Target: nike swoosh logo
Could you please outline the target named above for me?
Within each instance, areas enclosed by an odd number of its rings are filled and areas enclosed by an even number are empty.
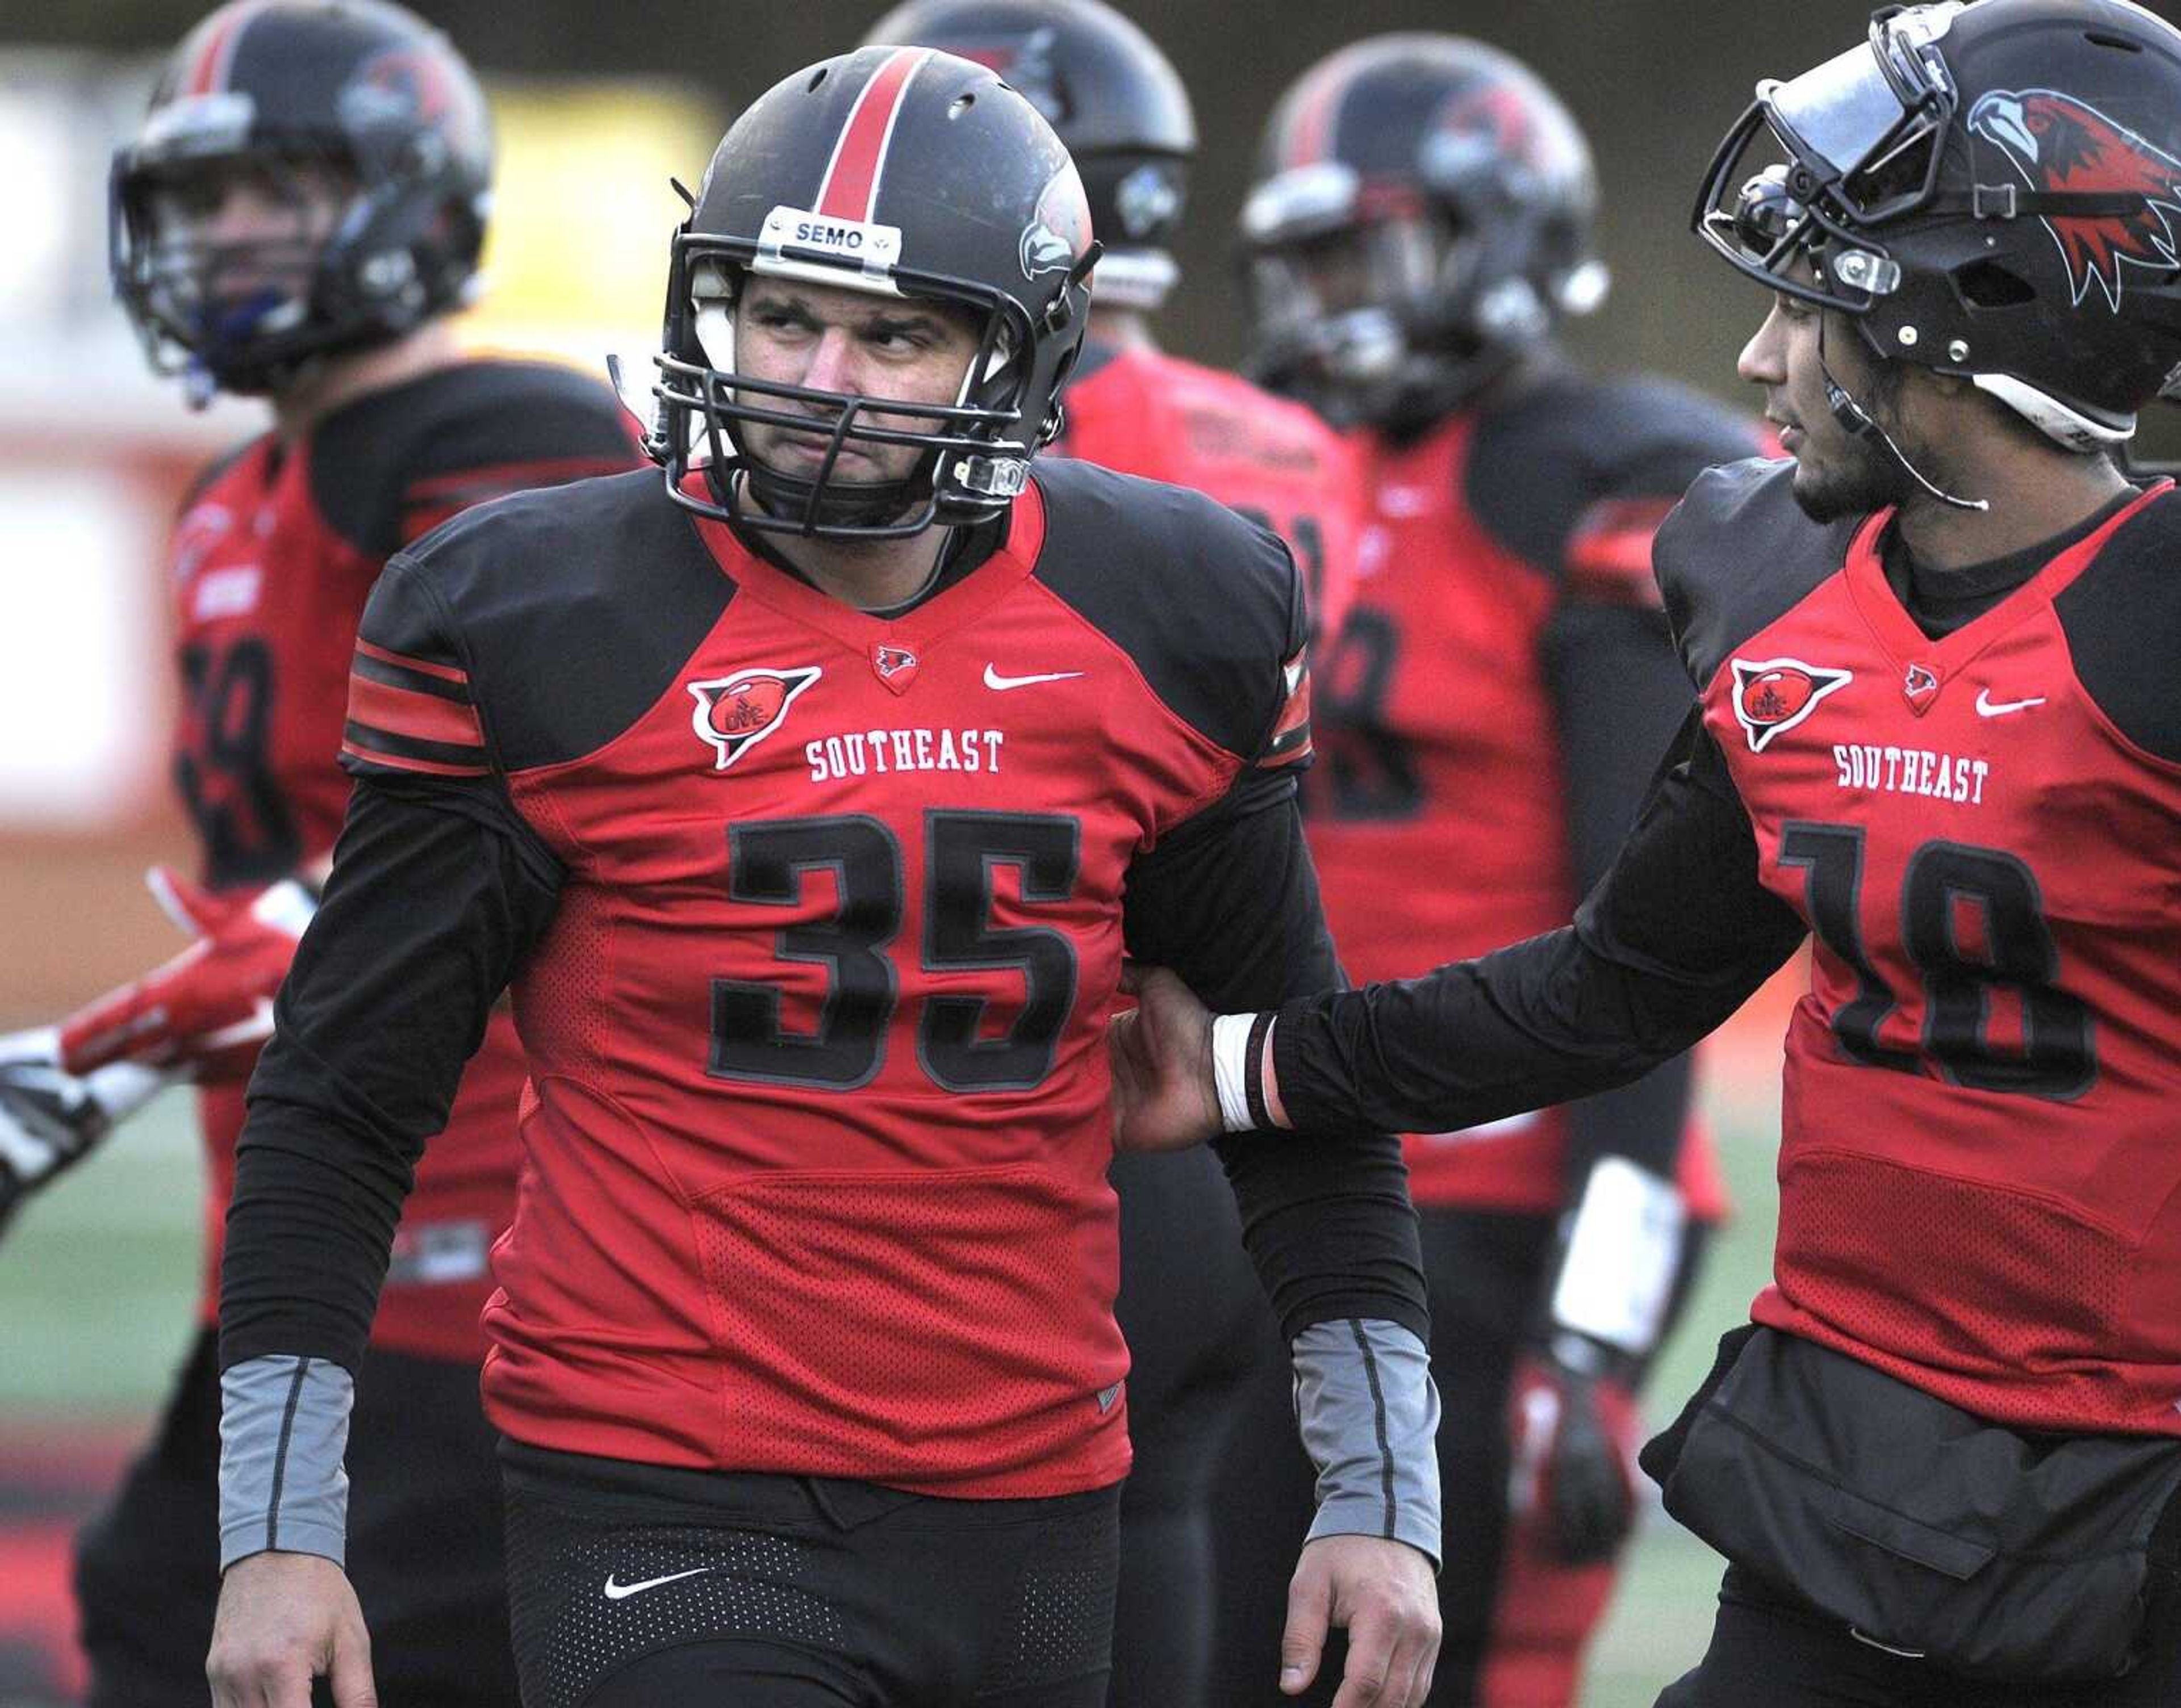
[[[2042,697],[2030,697],[2007,702],[1994,702],[1990,699],[1988,689],[1979,689],[1974,707],[1979,714],[1987,718],[1999,716],[2041,705],[2046,702]]]
[[[988,688],[997,691],[1005,691],[1031,685],[1079,678],[1085,673],[1079,671],[1052,672],[1013,676],[1001,675],[989,662],[985,669],[983,680]]]
[[[666,1584],[718,1569],[714,1568],[699,1568],[629,1584],[620,1584],[610,1573],[604,1586],[604,1594],[609,1601],[618,1601]]]

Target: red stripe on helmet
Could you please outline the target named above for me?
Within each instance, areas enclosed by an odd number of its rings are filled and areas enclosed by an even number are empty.
[[[875,207],[885,160],[908,85],[932,50],[904,47],[895,50],[867,81],[851,109],[830,159],[813,212],[828,217],[868,223]]]
[[[239,7],[218,27],[207,41],[185,86],[185,93],[195,96],[218,92],[223,89],[231,72],[235,47],[247,24],[258,8]]]
[[[1350,82],[1342,66],[1337,63],[1323,67],[1311,86],[1306,89],[1288,129],[1283,168],[1289,169],[1314,163],[1329,155],[1337,113]]]

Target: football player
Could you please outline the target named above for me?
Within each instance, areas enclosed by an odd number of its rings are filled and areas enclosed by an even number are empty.
[[[1300,579],[1278,540],[1204,498],[1068,460],[1035,465],[1082,335],[1096,251],[1076,169],[1035,109],[986,68],[925,47],[870,47],[798,71],[756,101],[721,140],[671,255],[654,476],[599,481],[483,507],[389,564],[362,622],[345,761],[358,780],[340,854],[252,1086],[222,1287],[224,1595],[210,1666],[219,1704],[302,1705],[316,1670],[350,1703],[370,1689],[356,1595],[342,1575],[341,1441],[364,1325],[407,1172],[507,984],[532,1067],[516,1220],[495,1250],[485,1405],[507,1441],[511,1606],[527,1703],[1103,1703],[1127,1443],[1104,1031],[1125,951],[1177,959],[1221,990],[1302,994],[1337,979],[1291,796],[1306,746]],[[1293,1342],[1301,1429],[1325,1479],[1284,1645],[1259,1671],[1308,1679],[1328,1623],[1350,1631],[1343,1705],[1419,1702],[1435,1645],[1436,1492],[1421,1275],[1397,1146],[1381,1136],[1237,1150],[1231,1177],[1249,1243]]]
[[[1554,333],[1565,317],[1595,308],[1606,283],[1591,239],[1597,190],[1589,146],[1564,105],[1527,69],[1497,49],[1454,36],[1405,34],[1358,41],[1308,69],[1273,112],[1241,222],[1252,315],[1252,371],[1350,427],[1367,479],[1371,524],[1351,614],[1315,673],[1320,761],[1304,783],[1306,820],[1343,964],[1357,978],[1394,977],[1425,958],[1453,959],[1550,928],[1610,864],[1651,767],[1690,702],[1649,572],[1652,532],[1698,472],[1758,450],[1758,430],[1687,390],[1650,377],[1591,378],[1560,351]],[[1432,1290],[1434,1364],[1455,1371],[1439,1436],[1443,1497],[1465,1540],[1438,1580],[1445,1633],[1433,1701],[1496,1708],[1565,1708],[1633,1517],[1634,1392],[1722,1203],[1707,1142],[1689,1127],[1689,1063],[1681,1058],[1620,1092],[1474,1129],[1418,1132],[1405,1143]],[[1283,1488],[1291,1511],[1307,1500],[1306,1467],[1285,1443],[1257,1438],[1233,1454],[1223,1502],[1258,1512]],[[1281,1616],[1278,1560],[1228,1561],[1224,1650],[1260,1644]],[[1618,1288],[1621,1307],[1610,1322],[1569,1314],[1579,1292]],[[1240,1526],[1243,1543],[1284,1526]]]
[[[1201,491],[1282,534],[1306,577],[1315,637],[1336,630],[1350,581],[1358,488],[1346,446],[1307,409],[1160,350],[1151,322],[1179,278],[1168,245],[1180,228],[1196,139],[1188,96],[1173,66],[1142,30],[1100,0],[910,0],[872,26],[868,41],[935,47],[990,66],[1041,110],[1075,160],[1102,245],[1082,352],[1063,391],[1063,431],[1051,451]],[[1254,1433],[1270,1436],[1307,1468],[1281,1418],[1288,1357],[1238,1242],[1206,1237],[1232,1225],[1232,1199],[1214,1157],[1199,1151],[1175,1159],[1118,1159],[1110,1174],[1120,1201],[1122,1266],[1116,1314],[1129,1347],[1132,1466],[1121,1506],[1122,1563],[1110,1701],[1188,1708],[1205,1700],[1216,1602],[1215,1529],[1231,1523],[1250,1533],[1235,1542],[1262,1549],[1280,1599],[1309,1516],[1307,1489],[1286,1534],[1263,1536],[1259,1508],[1213,1498],[1229,1436],[1245,1413],[1245,1375],[1257,1364],[1273,1371],[1276,1391],[1256,1408]],[[1245,1678],[1262,1683],[1245,1653],[1236,1664]],[[1280,1628],[1276,1619],[1256,1654],[1269,1652]]]
[[[157,873],[157,893],[192,940],[175,959],[41,1034],[11,1041],[0,1088],[1,1198],[9,1205],[83,1151],[163,1077],[196,1082],[208,1164],[202,1325],[155,1436],[79,1544],[77,1585],[95,1704],[199,1704],[218,1584],[215,1287],[246,1078],[270,1025],[271,1002],[315,899],[350,785],[339,768],[349,662],[365,597],[388,554],[472,501],[519,487],[629,467],[638,458],[610,390],[551,366],[460,359],[448,317],[472,292],[483,229],[492,149],[483,92],[447,41],[405,10],[363,0],[285,0],[223,7],[181,41],[113,174],[113,272],[119,293],[157,370],[179,374],[198,402],[219,391],[264,399],[270,427],[209,469],[185,502],[167,565],[184,699],[172,770],[200,843],[197,876]],[[351,1548],[394,1700],[503,1705],[513,1700],[493,1440],[475,1402],[489,1244],[511,1213],[522,1059],[510,1019],[498,1015],[409,1204],[366,1357],[373,1377],[354,1423],[351,1466],[367,1486],[354,1513]]]
[[[1879,12],[1865,42],[1797,78],[1768,81],[1716,155],[1699,203],[1699,230],[1774,298],[1741,360],[1792,458],[1706,474],[1658,536],[1657,565],[1681,653],[1701,695],[1618,858],[1567,928],[1407,983],[1215,1022],[1212,1072],[1194,1068],[1204,1017],[1168,980],[1151,979],[1146,1022],[1120,1021],[1124,1139],[1137,1143],[1249,1124],[1460,1126],[1623,1083],[1689,1046],[1811,936],[1814,973],[1788,1028],[1775,1275],[1678,1424],[1645,1450],[1672,1512],[1730,1559],[1709,1653],[1659,1700],[1665,1708],[1753,1703],[2146,1707],[2180,1694],[2181,1154],[2173,1143],[2181,1003],[2181,725],[2167,663],[2181,636],[2181,501],[2167,482],[2131,485],[2112,457],[2181,366],[2181,285],[2170,212],[2181,202],[2181,30],[2121,0],[1984,0]]]

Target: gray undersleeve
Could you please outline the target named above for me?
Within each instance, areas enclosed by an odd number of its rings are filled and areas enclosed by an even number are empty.
[[[329,1360],[268,1354],[237,1364],[224,1373],[219,1480],[220,1569],[251,1554],[273,1550],[316,1554],[345,1564],[345,1516],[348,1485],[343,1463],[354,1388],[351,1374]]]
[[[1426,1554],[1437,1566],[1441,1557],[1440,1497],[1435,1441],[1440,1408],[1425,1347],[1410,1330],[1383,1320],[1343,1319],[1316,1324],[1293,1342],[1295,1405],[1303,1444],[1317,1469],[1317,1511],[1308,1537],[1360,1534],[1402,1541]]]

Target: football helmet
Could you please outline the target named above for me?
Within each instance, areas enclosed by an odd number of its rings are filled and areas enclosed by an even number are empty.
[[[1083,185],[1064,146],[1030,103],[989,69],[928,47],[866,47],[796,73],[757,99],[722,138],[671,250],[653,452],[676,501],[699,513],[765,530],[848,538],[895,537],[996,517],[1027,485],[1030,459],[1059,433],[1058,393],[1080,347],[1096,255]],[[951,306],[972,316],[979,341],[952,405],[814,389],[738,373],[735,359],[735,306],[744,279],[752,274]],[[805,475],[791,475],[748,455],[742,428],[756,422],[825,441],[825,455]],[[857,482],[837,477],[837,458],[845,445],[916,445],[924,452],[904,479]]]
[[[1715,153],[1694,211],[1696,230],[1737,269],[1777,291],[1846,312],[1875,355],[1969,380],[2060,444],[2082,452],[2117,447],[2134,433],[2138,411],[2181,379],[2181,30],[2126,0],[1951,0],[1875,13],[1865,42],[1792,80],[1767,80]]]
[[[232,0],[196,25],[165,66],[137,136],[115,152],[109,184],[109,256],[114,287],[158,372],[186,372],[196,403],[218,389],[246,394],[279,390],[310,360],[390,340],[467,298],[473,285],[486,221],[493,149],[489,111],[473,74],[443,36],[399,6],[376,0]],[[227,174],[248,174],[285,212],[284,222],[239,240],[223,237],[211,218]]]
[[[1300,397],[1336,421],[1429,420],[1462,401],[1548,337],[1562,316],[1591,311],[1604,299],[1607,275],[1591,249],[1597,185],[1589,146],[1571,114],[1536,76],[1505,52],[1457,36],[1407,32],[1358,41],[1318,63],[1282,96],[1262,136],[1258,177],[1241,212],[1240,239],[1252,312],[1251,372],[1272,388]],[[1336,295],[1326,281],[1343,274],[1345,288]]]
[[[1161,51],[1137,25],[1101,0],[907,0],[871,27],[866,42],[934,47],[991,68],[1037,107],[1067,146],[1084,180],[1094,228],[1104,245],[1095,286],[1101,304],[1149,311],[1159,308],[1179,277],[1168,246],[1184,212],[1189,171],[1197,141],[1192,110],[1179,77]]]

